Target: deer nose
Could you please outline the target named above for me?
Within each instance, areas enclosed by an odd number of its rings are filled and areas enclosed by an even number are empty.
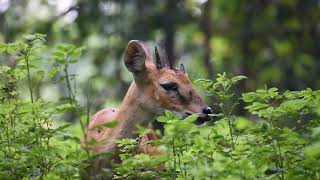
[[[211,108],[207,106],[207,107],[204,108],[202,112],[205,114],[212,114],[212,109]]]

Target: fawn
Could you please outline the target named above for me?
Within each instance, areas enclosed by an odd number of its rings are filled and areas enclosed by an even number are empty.
[[[151,51],[142,41],[136,40],[131,40],[127,46],[124,55],[124,62],[127,69],[132,73],[134,80],[128,90],[119,108],[118,109],[110,108],[103,109],[95,114],[92,118],[85,132],[82,146],[90,149],[96,153],[112,152],[119,153],[115,141],[120,139],[133,137],[137,125],[146,126],[153,121],[156,115],[166,110],[174,111],[186,116],[193,114],[199,114],[199,121],[203,122],[212,112],[210,108],[204,102],[200,96],[195,90],[185,71],[183,65],[178,69],[169,68],[168,62],[161,58],[156,48],[155,52],[156,64],[153,63],[153,59]],[[94,129],[98,126],[114,120],[118,121],[117,127],[113,128]],[[157,152],[144,147],[145,148],[141,148],[143,153],[147,153],[157,155]],[[154,134],[149,134],[142,138],[144,142],[155,138]],[[87,143],[93,138],[97,143],[90,145]]]

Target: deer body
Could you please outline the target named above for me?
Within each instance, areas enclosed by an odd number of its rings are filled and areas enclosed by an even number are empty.
[[[153,62],[152,54],[142,41],[133,40],[128,43],[124,56],[124,62],[127,68],[133,75],[134,80],[128,90],[127,93],[118,109],[106,108],[96,113],[93,117],[85,132],[85,135],[81,146],[88,148],[97,153],[113,152],[118,153],[117,145],[115,141],[120,139],[133,137],[137,125],[146,126],[153,121],[157,114],[167,110],[178,112],[185,115],[198,114],[201,116],[206,116],[211,113],[211,109],[203,102],[199,95],[195,90],[185,71],[183,65],[180,70],[168,68],[167,62],[162,62],[156,50],[156,66]],[[98,126],[114,120],[118,121],[117,127],[113,128],[94,129]],[[148,149],[147,146],[141,148],[143,152],[158,155],[156,151]],[[154,139],[155,135],[149,134],[142,138],[143,142]],[[88,143],[93,138],[97,143],[88,146]]]
[[[147,99],[142,97],[138,97],[137,88],[133,81],[119,109],[109,108],[104,109],[96,113],[93,117],[86,131],[85,140],[88,140],[88,138],[95,138],[96,141],[102,143],[98,143],[92,146],[92,150],[97,153],[111,152],[116,150],[115,141],[120,139],[132,137],[137,124],[138,125],[146,126],[150,120],[155,117],[155,112],[150,111],[148,107],[145,107]],[[118,121],[118,125],[114,128],[107,128],[100,130],[94,130],[95,126],[102,125],[112,120]]]

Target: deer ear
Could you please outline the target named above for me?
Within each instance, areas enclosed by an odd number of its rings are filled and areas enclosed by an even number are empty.
[[[136,76],[138,74],[142,74],[140,73],[145,72],[146,67],[145,64],[147,53],[144,46],[142,41],[136,40],[131,40],[128,44],[126,50],[125,49],[124,61],[126,68]]]

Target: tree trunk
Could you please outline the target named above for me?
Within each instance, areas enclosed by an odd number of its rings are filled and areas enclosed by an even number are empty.
[[[164,12],[164,23],[165,43],[164,41],[165,49],[166,51],[168,56],[170,67],[174,67],[176,63],[175,50],[175,21],[174,23],[175,12],[177,8],[177,0],[167,0],[166,3],[166,8]]]
[[[203,46],[204,50],[204,64],[207,70],[208,76],[208,77],[212,79],[214,76],[214,68],[213,64],[211,60],[211,55],[212,53],[210,44],[210,40],[212,36],[212,28],[211,24],[212,22],[211,15],[212,3],[213,5],[212,0],[206,0],[208,1],[204,3],[203,8],[203,12],[201,20],[201,29],[204,35],[204,42]]]

